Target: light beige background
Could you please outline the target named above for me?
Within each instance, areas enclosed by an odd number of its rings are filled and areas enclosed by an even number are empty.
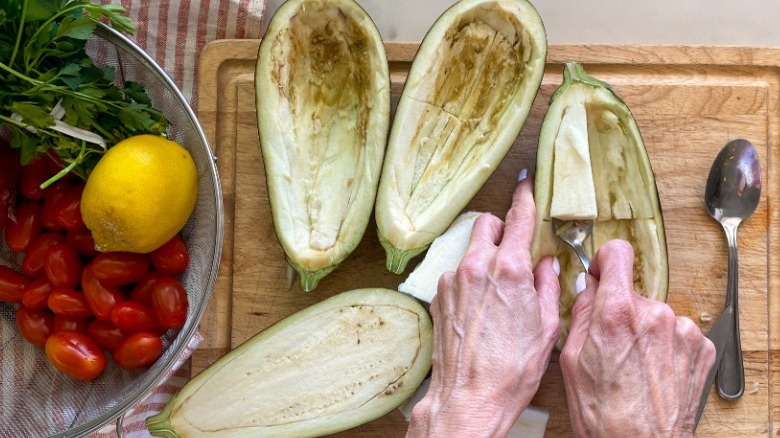
[[[780,1],[773,0],[531,0],[544,20],[550,44],[572,43],[696,44],[713,45],[780,46]],[[391,41],[419,41],[433,22],[455,0],[357,0],[375,21],[384,39]],[[267,0],[266,22],[284,0]]]

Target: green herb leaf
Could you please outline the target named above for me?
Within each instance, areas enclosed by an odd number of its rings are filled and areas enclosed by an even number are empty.
[[[147,133],[160,135],[170,124],[163,114],[152,106],[151,100],[140,84],[128,81],[124,84],[117,84],[117,70],[110,66],[96,66],[85,50],[86,42],[96,29],[98,21],[104,20],[120,32],[135,33],[135,27],[120,5],[95,3],[85,0],[1,0],[0,5],[0,118],[10,133],[12,146],[20,150],[23,164],[42,154],[57,154],[74,167],[71,171],[85,179],[104,152],[102,148],[89,146],[73,131],[70,135],[51,129],[55,122],[51,114],[53,108],[59,104],[62,109],[62,122],[101,136],[109,147],[130,136]]]
[[[96,21],[88,17],[84,17],[76,19],[69,17],[65,17],[59,26],[56,35],[57,38],[66,37],[82,40],[88,39],[96,27],[97,23]]]

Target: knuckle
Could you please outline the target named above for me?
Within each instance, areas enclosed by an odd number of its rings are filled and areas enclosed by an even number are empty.
[[[652,303],[647,309],[649,316],[649,325],[656,326],[671,326],[677,322],[679,322],[674,312],[670,306],[664,303],[649,301],[647,303]]]
[[[535,219],[536,212],[534,203],[521,203],[513,205],[507,213],[506,218],[506,222],[507,226],[514,226],[528,224],[532,224]]]
[[[525,258],[510,257],[504,256],[501,253],[494,261],[493,271],[495,276],[499,278],[507,278],[514,279],[521,284],[534,284],[534,276],[531,270],[530,264],[525,262]]]

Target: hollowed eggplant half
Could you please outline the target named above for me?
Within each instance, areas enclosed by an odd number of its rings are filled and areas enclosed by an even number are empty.
[[[375,212],[379,238],[387,253],[387,269],[401,274],[410,258],[425,250],[435,238],[444,232],[491,175],[515,141],[528,115],[542,79],[547,51],[547,41],[542,21],[534,7],[525,0],[462,0],[452,6],[436,21],[423,40],[413,61],[394,117],[378,192]]]
[[[634,287],[639,294],[665,302],[668,288],[668,260],[663,218],[651,163],[637,124],[629,109],[608,84],[587,74],[580,64],[570,63],[565,66],[562,85],[556,90],[542,124],[538,146],[535,179],[536,223],[532,249],[534,264],[544,256],[556,255],[560,262],[561,304],[560,308],[563,331],[559,346],[565,342],[575,298],[574,286],[577,275],[584,269],[571,248],[557,238],[551,219],[571,220],[576,219],[594,220],[593,233],[583,246],[589,258],[608,240],[620,238],[631,243],[635,252],[634,271]]]
[[[320,280],[343,262],[361,240],[371,215],[384,156],[390,117],[390,85],[387,59],[379,32],[365,11],[352,0],[289,0],[280,7],[273,17],[259,49],[255,75],[258,126],[269,197],[276,233],[289,263],[299,274],[302,288],[307,291],[315,288]]]

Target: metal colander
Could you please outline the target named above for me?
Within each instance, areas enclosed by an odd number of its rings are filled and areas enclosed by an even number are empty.
[[[14,319],[16,306],[0,302],[0,437],[68,437],[85,435],[120,417],[162,382],[195,333],[212,291],[217,275],[222,242],[223,224],[221,191],[212,153],[202,130],[190,106],[172,81],[154,61],[127,37],[101,24],[88,43],[88,51],[98,66],[116,66],[118,81],[134,80],[144,85],[156,108],[164,112],[171,122],[168,137],[189,149],[197,167],[199,183],[195,209],[183,232],[190,254],[190,262],[186,272],[180,278],[188,293],[189,307],[187,322],[181,330],[168,332],[163,338],[165,349],[161,358],[149,369],[132,371],[119,369],[109,357],[107,368],[101,377],[91,382],[79,382],[66,377],[50,365],[42,349],[27,342],[18,332]],[[21,259],[6,247],[4,239],[0,239],[0,264],[18,268]]]

